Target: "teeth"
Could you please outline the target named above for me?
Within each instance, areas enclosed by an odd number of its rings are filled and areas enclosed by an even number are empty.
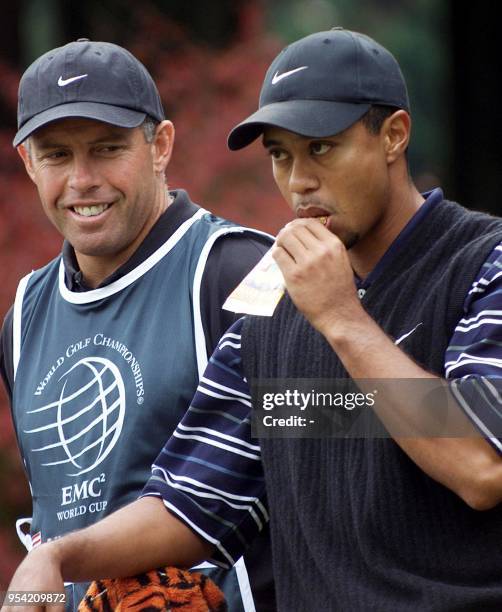
[[[101,204],[97,205],[78,207],[73,207],[74,212],[82,216],[87,217],[96,216],[100,214],[106,210],[109,206],[109,204]]]
[[[319,221],[325,226],[327,223],[328,217],[326,216],[320,216],[322,217],[318,217]]]

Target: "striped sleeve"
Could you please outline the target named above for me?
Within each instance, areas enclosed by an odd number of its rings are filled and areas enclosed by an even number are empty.
[[[482,434],[498,452],[502,454],[502,244],[499,244],[492,252],[482,267],[466,298],[464,306],[465,316],[459,321],[445,355],[445,377],[450,380],[450,388],[457,402]]]
[[[212,562],[223,567],[231,567],[268,520],[265,496],[265,486],[259,445],[251,437],[251,403],[248,385],[242,373],[240,350],[242,319],[234,324],[221,339],[206,368],[190,407],[152,466],[151,476],[141,495],[161,497],[167,509],[215,547]]]

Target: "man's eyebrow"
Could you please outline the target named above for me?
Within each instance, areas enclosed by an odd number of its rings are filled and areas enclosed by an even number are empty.
[[[33,140],[35,146],[37,150],[46,150],[56,148],[62,148],[66,146],[68,146],[67,145],[60,143],[57,142],[59,141],[53,141],[46,139],[42,140]]]
[[[43,142],[36,142],[35,140],[35,149],[38,151],[45,151],[49,149],[60,149],[64,147],[65,145],[54,142],[47,141]]]
[[[121,141],[128,140],[128,133],[120,132],[110,132],[104,136],[100,136],[94,140],[89,142],[88,144],[98,144],[102,142],[117,141]]]
[[[265,139],[264,137],[263,141],[263,145],[266,149],[267,148],[271,146],[278,146],[282,144],[280,141],[272,139]]]

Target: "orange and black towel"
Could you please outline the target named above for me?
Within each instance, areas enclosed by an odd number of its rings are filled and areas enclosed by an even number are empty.
[[[213,581],[203,574],[171,567],[167,567],[129,578],[107,579],[92,582],[78,608],[78,612],[105,612],[142,611],[154,612],[158,611],[181,612],[227,612],[227,607],[223,594]]]

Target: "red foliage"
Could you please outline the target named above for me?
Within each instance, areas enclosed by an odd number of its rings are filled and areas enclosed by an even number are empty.
[[[260,3],[248,3],[242,12],[234,43],[222,50],[214,50],[192,41],[180,27],[142,5],[136,17],[136,35],[125,45],[148,66],[158,85],[168,117],[174,121],[177,132],[174,157],[168,169],[169,186],[187,188],[193,199],[218,214],[244,224],[274,232],[290,219],[290,214],[273,184],[269,161],[259,143],[239,153],[230,153],[225,146],[227,132],[256,108],[259,89],[267,66],[282,45],[265,31]],[[0,315],[4,314],[12,303],[18,280],[32,269],[41,266],[60,251],[61,238],[47,221],[39,203],[35,187],[31,184],[11,143],[15,132],[6,130],[0,133],[0,265],[3,274],[0,289]],[[4,398],[0,405],[0,590],[6,585],[23,552],[21,545],[16,543],[13,526],[14,518],[29,511],[28,490],[16,447],[7,403]],[[0,64],[2,87],[0,96],[5,104],[15,107],[18,75],[11,67]]]
[[[168,169],[168,179],[171,187],[189,186],[192,197],[217,214],[275,233],[291,216],[274,187],[267,156],[259,143],[240,153],[229,152],[225,145],[227,135],[231,128],[256,109],[259,89],[268,64],[282,46],[275,38],[264,32],[261,10],[258,3],[249,3],[242,12],[240,32],[235,36],[236,42],[226,49],[215,51],[195,43],[175,24],[162,22],[154,12],[137,14],[140,31],[149,31],[148,39],[140,36],[130,44],[131,50],[151,69],[163,99],[167,116],[175,119],[176,141],[174,157]]]

